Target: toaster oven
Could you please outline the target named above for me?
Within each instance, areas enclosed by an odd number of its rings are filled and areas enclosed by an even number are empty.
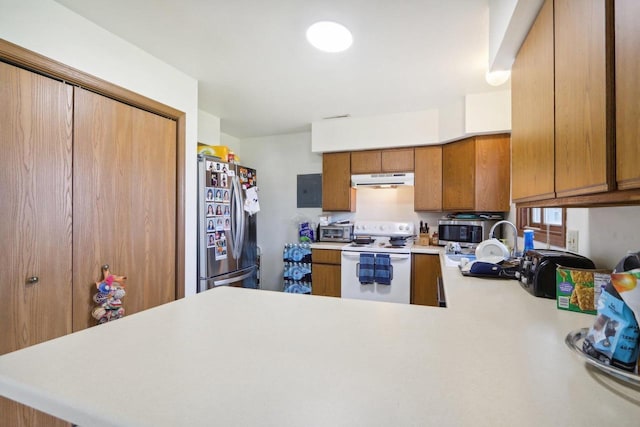
[[[320,224],[319,231],[319,241],[328,242],[343,242],[348,243],[352,241],[353,237],[353,224],[333,224],[324,226]]]
[[[595,267],[594,263],[588,258],[574,253],[551,249],[547,250],[532,250],[526,251],[520,261],[519,274],[519,280],[522,287],[534,296],[555,299],[556,297],[556,268],[559,264],[564,267],[592,269]]]

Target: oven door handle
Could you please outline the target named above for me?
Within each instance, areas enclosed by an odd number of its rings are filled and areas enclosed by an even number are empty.
[[[356,269],[355,276],[359,278],[360,276],[360,262],[356,263]],[[389,273],[390,275],[389,280],[393,280],[393,275],[394,269],[392,265],[390,265],[389,268]]]

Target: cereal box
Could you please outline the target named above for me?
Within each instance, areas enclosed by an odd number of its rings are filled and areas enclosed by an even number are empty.
[[[597,314],[597,303],[602,290],[610,280],[611,276],[611,270],[583,269],[573,268],[558,266],[556,270],[556,282],[557,308],[560,309],[591,314]]]

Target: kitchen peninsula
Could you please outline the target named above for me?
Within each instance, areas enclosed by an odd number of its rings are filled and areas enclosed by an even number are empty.
[[[451,426],[573,426],[596,425],[637,426],[640,421],[640,391],[586,366],[563,343],[568,332],[592,324],[593,316],[557,310],[553,300],[536,298],[523,291],[515,281],[464,278],[455,267],[442,268],[448,308],[442,308],[303,295],[222,287],[0,357],[0,394],[82,426],[272,425],[283,426],[386,426],[390,425]],[[437,249],[424,249],[429,253],[443,253]]]

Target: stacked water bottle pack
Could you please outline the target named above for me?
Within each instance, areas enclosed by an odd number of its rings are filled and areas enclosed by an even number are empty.
[[[294,293],[311,294],[312,273],[311,264],[311,249],[309,243],[294,243],[292,244],[286,244],[283,251],[284,270],[283,275],[284,283],[283,292]]]

